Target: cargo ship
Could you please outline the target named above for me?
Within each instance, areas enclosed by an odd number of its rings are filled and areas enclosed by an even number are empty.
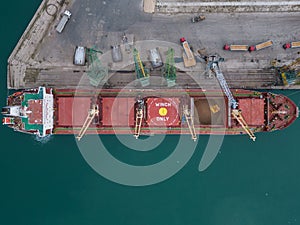
[[[86,134],[131,134],[137,138],[141,135],[164,134],[178,134],[191,135],[192,139],[196,140],[198,135],[206,134],[221,135],[229,135],[248,134],[251,139],[255,140],[254,132],[268,132],[285,128],[292,124],[299,115],[298,107],[288,97],[278,94],[240,89],[230,89],[238,105],[234,110],[229,103],[227,96],[220,90],[188,89],[104,89],[100,90],[70,89],[59,89],[40,87],[38,88],[18,91],[8,97],[6,106],[2,108],[3,124],[17,131],[43,137],[54,134],[76,134],[79,140]]]

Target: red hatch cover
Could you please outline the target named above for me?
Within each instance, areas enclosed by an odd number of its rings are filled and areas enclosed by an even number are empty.
[[[180,122],[180,119],[178,111],[180,100],[177,98],[148,98],[146,102],[147,104],[147,122],[149,126],[178,126]]]
[[[116,98],[110,97],[106,97],[102,99],[102,104],[103,108],[102,110],[103,114],[102,123],[105,126],[134,126],[135,122],[134,121],[134,110],[135,98],[128,98],[122,97]]]
[[[248,125],[263,125],[264,123],[264,99],[239,99],[239,108],[242,112],[242,115]]]
[[[82,126],[88,115],[88,113],[91,107],[91,98],[89,97],[59,97],[57,101],[58,105],[58,126]]]

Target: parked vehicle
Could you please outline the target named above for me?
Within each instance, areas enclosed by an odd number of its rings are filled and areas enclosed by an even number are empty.
[[[70,18],[71,16],[71,12],[67,10],[66,10],[63,15],[56,28],[56,31],[59,33],[61,33],[63,30],[66,24]]]
[[[159,48],[155,48],[155,49],[148,50],[150,51],[150,60],[153,68],[156,68],[162,66],[163,64],[160,53],[158,49]]]
[[[180,38],[180,41],[183,47],[185,55],[184,53],[183,56],[184,66],[187,67],[195,66],[196,65],[196,61],[193,53],[188,43],[184,37]]]
[[[255,51],[259,50],[269,47],[273,45],[273,41],[272,40],[268,40],[268,41],[255,45],[249,47],[249,51],[251,52],[257,50]]]
[[[76,65],[81,65],[81,66],[85,65],[86,57],[86,51],[85,47],[80,46],[76,46],[75,50],[74,55],[73,63]]]
[[[234,51],[248,51],[249,46],[247,45],[230,45],[226,44],[223,49],[225,50]]]
[[[297,42],[290,42],[283,45],[284,50],[285,49],[292,48],[299,48],[300,46],[300,41],[295,41]]]
[[[194,23],[199,22],[205,19],[205,16],[201,15],[199,16],[193,17],[191,18],[191,22]]]
[[[112,56],[113,62],[121,62],[122,60],[122,54],[121,50],[120,45],[113,45],[115,46],[111,46],[112,50]]]

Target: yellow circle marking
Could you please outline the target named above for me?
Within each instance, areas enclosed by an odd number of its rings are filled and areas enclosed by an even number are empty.
[[[166,116],[166,115],[168,111],[166,108],[163,107],[159,109],[159,115],[162,116]]]

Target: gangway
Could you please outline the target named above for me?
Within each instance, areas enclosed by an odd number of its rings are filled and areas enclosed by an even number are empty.
[[[197,140],[197,137],[194,125],[194,119],[192,115],[191,111],[188,106],[189,105],[183,105],[183,113],[185,117],[187,123],[191,136],[192,140],[195,141]]]
[[[89,110],[88,115],[79,133],[77,137],[76,137],[79,142],[81,139],[85,134],[91,123],[95,117],[95,116],[99,114],[99,112],[98,105],[93,105],[92,109]]]
[[[138,100],[138,106],[136,114],[136,119],[134,135],[134,136],[137,140],[140,135],[142,122],[143,120],[144,103],[144,101],[142,100]]]
[[[230,108],[228,110],[232,109],[231,111],[231,115],[237,120],[244,130],[249,136],[254,142],[256,138],[252,131],[248,126],[242,115],[241,110],[238,110],[238,104],[234,97],[233,96],[224,76],[219,67],[218,62],[223,61],[225,60],[222,58],[217,58],[217,56],[211,56],[208,61],[208,65],[210,69],[214,72],[220,84],[220,85],[228,99]],[[230,112],[227,113],[230,115]],[[230,117],[229,120],[230,122]]]

